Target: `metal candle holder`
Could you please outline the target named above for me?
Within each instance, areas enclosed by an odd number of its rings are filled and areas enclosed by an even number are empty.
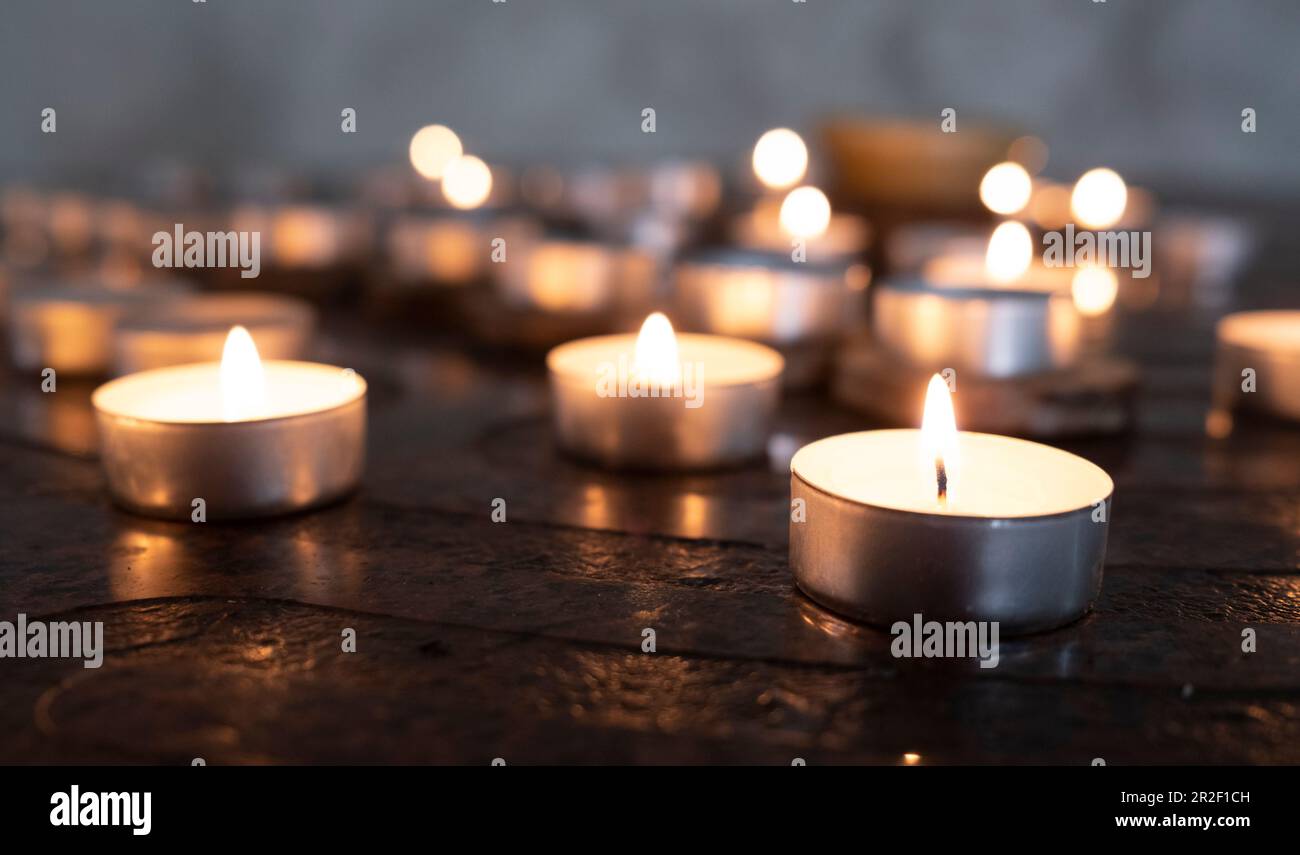
[[[147,382],[164,372],[181,372],[203,367],[186,365],[164,368],[121,377],[98,388],[92,397],[100,438],[100,452],[110,492],[117,503],[138,514],[169,519],[191,519],[194,499],[204,499],[208,520],[229,520],[276,515],[307,509],[338,499],[356,488],[364,468],[366,423],[365,381],[355,376],[355,394],[334,407],[280,417],[246,421],[161,421],[138,417],[118,406],[115,398],[131,384]],[[307,366],[308,363],[269,362],[265,365]]]
[[[874,291],[872,327],[876,340],[915,365],[936,369],[951,368],[987,377],[1009,377],[1062,369],[1077,363],[1083,345],[1082,322],[1069,294],[1006,288],[936,287],[917,279],[883,282]]]
[[[10,310],[10,343],[14,365],[23,371],[37,371],[48,367],[74,376],[94,376],[106,374],[112,362],[115,328],[120,319],[133,310],[151,306],[163,306],[185,297],[190,287],[174,279],[132,288],[111,288],[94,284],[44,285],[18,291],[13,295]]]
[[[596,379],[595,363],[583,354],[596,352],[603,361],[632,351],[636,336],[630,334],[583,339],[558,346],[547,357],[555,430],[560,447],[574,456],[613,468],[655,470],[693,470],[723,467],[746,462],[764,455],[771,423],[779,400],[782,357],[768,347],[743,340],[687,334],[677,335],[683,362],[693,360],[692,351],[721,343],[759,368],[744,380],[711,382],[705,359],[705,399],[699,407],[687,407],[681,397],[614,397],[601,395]]]
[[[676,314],[686,328],[709,333],[746,338],[780,349],[787,362],[784,381],[787,386],[805,386],[820,378],[837,343],[863,315],[863,293],[870,279],[870,270],[862,263],[795,263],[787,255],[744,250],[718,249],[696,252],[678,263],[674,277],[674,302]]]
[[[1096,509],[1091,503],[1065,513],[1007,518],[992,518],[906,511],[872,505],[838,496],[811,484],[800,471],[800,456],[796,453],[791,470],[791,499],[804,502],[805,519],[790,523],[790,561],[797,585],[811,598],[831,610],[880,627],[921,614],[928,620],[997,621],[1003,634],[1027,633],[1059,627],[1084,615],[1099,593],[1107,538],[1111,496],[1104,495],[1105,516],[1095,522]]]

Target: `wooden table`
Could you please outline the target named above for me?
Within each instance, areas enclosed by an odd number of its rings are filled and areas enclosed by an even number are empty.
[[[848,623],[806,601],[793,587],[787,563],[788,456],[806,440],[872,424],[813,395],[786,400],[768,466],[694,477],[619,476],[558,457],[546,421],[546,387],[539,361],[506,361],[447,339],[377,330],[339,316],[327,324],[327,358],[356,368],[371,381],[371,459],[361,494],[328,510],[240,525],[166,523],[134,517],[110,505],[93,450],[87,386],[63,381],[54,395],[41,395],[36,378],[7,376],[0,391],[0,616],[104,621],[107,652],[102,669],[84,669],[79,660],[0,660],[0,762],[298,763],[302,762],[609,763],[897,763],[909,751],[926,763],[1297,763],[1300,750],[1300,426],[1253,423],[1218,441],[1203,435],[1215,310],[1197,310],[1174,301],[1123,318],[1118,345],[1144,369],[1137,430],[1127,437],[1062,443],[1106,468],[1117,481],[1106,574],[1096,612],[1065,630],[1003,642],[999,667],[985,671],[971,661],[893,659],[887,634]],[[1235,305],[1296,305],[1296,283],[1281,275],[1292,268],[1257,271],[1232,300]],[[357,631],[357,652],[341,652],[344,629]],[[1245,628],[1257,632],[1257,653],[1241,651]],[[495,498],[506,499],[507,521],[490,519]],[[642,652],[644,630],[655,630],[656,652]]]

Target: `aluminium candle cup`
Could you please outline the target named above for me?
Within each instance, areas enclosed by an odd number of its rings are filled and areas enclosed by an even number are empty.
[[[130,511],[151,517],[190,520],[196,497],[204,500],[209,521],[235,520],[291,513],[327,504],[355,490],[364,469],[366,424],[366,382],[354,373],[336,367],[303,362],[263,361],[269,398],[285,402],[269,417],[225,422],[209,402],[197,399],[204,390],[219,389],[219,362],[165,367],[117,378],[96,389],[92,397],[99,434],[100,454],[112,499]]]
[[[601,336],[569,342],[553,349],[547,357],[555,433],[560,447],[573,456],[614,469],[673,471],[703,470],[737,465],[761,457],[765,452],[771,424],[778,403],[783,359],[775,350],[750,341],[686,333],[676,335],[682,365],[703,365],[702,404],[690,408],[683,397],[621,397],[601,394],[600,378],[602,371],[631,359],[637,334]]]
[[[473,333],[482,340],[514,348],[541,350],[572,339],[636,327],[655,299],[659,276],[659,262],[650,252],[638,247],[554,235],[511,243],[506,262],[492,265],[493,287],[468,302]]]
[[[821,440],[801,449],[791,461],[791,500],[804,500],[804,521],[790,523],[790,561],[798,588],[820,605],[854,619],[884,628],[918,614],[928,621],[997,621],[1002,634],[1024,634],[1060,627],[1085,615],[1100,592],[1114,483],[1104,471],[1089,462],[1049,446],[1001,436],[963,432],[960,441],[972,448],[988,445],[1022,461],[1019,466],[986,472],[1006,491],[1039,491],[1040,512],[984,516],[919,510],[904,503],[879,504],[835,478],[835,472],[863,464],[858,476],[869,480],[871,467],[911,460],[906,436],[920,431],[891,430],[842,435]],[[1042,482],[1045,469],[1070,483]],[[1103,500],[1106,511],[1099,521],[1093,519]]]
[[[556,314],[616,314],[639,313],[653,299],[658,269],[656,259],[648,252],[631,246],[572,238],[549,236],[523,242],[494,270],[496,291],[506,306],[522,309],[535,309]]]
[[[522,215],[505,213],[498,209],[479,209],[471,211],[407,212],[396,214],[386,229],[384,244],[392,283],[398,290],[437,287],[463,287],[483,279],[489,271],[495,237],[505,238],[507,252],[521,239],[533,236],[538,226],[533,220]]]
[[[1300,310],[1267,310],[1233,313],[1219,320],[1216,333],[1217,342],[1213,389],[1214,408],[1220,411],[1244,410],[1266,414],[1300,422]],[[1246,391],[1247,369],[1253,370],[1254,391]]]
[[[787,360],[783,380],[787,388],[802,388],[822,378],[836,344],[864,314],[863,293],[870,279],[870,271],[863,263],[795,263],[787,255],[743,250],[706,250],[690,255],[676,265],[674,279],[674,304],[683,328],[759,341],[778,349]]]
[[[1069,294],[1012,288],[934,286],[916,278],[883,282],[873,290],[872,329],[877,340],[914,365],[939,370],[948,368],[988,377],[1012,377],[1063,369],[1077,363],[1083,342],[1081,319]]]
[[[16,290],[12,297],[10,309],[10,344],[14,365],[22,371],[40,371],[47,367],[74,376],[97,376],[107,373],[112,363],[114,334],[118,321],[130,311],[148,306],[164,306],[187,297],[189,285],[178,280],[159,280],[128,288],[111,288],[96,284],[78,284],[34,286]]]
[[[249,330],[261,358],[291,360],[304,356],[311,339],[315,322],[315,312],[305,300],[271,294],[230,292],[219,294],[197,295],[159,307],[149,307],[128,312],[118,321],[113,346],[113,373],[117,376],[170,365],[214,361],[221,359],[225,341],[231,327],[239,325]]]

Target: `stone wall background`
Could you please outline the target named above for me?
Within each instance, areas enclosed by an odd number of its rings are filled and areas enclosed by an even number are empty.
[[[830,109],[849,108],[932,117],[949,105],[963,118],[994,117],[1018,121],[1053,144],[1049,172],[1072,173],[1103,162],[1141,180],[1224,194],[1290,195],[1300,192],[1300,4],[1292,0],[981,0],[806,0],[507,0],[208,0],[8,0],[0,12],[0,176],[65,179],[106,174],[155,158],[178,158],[210,165],[290,166],[330,171],[402,156],[411,131],[428,120],[450,123],[476,152],[507,161],[533,158],[631,160],[663,154],[716,155],[746,147],[762,129],[777,124],[805,126]],[[359,134],[339,133],[339,110],[346,105],[359,109]],[[1245,105],[1257,108],[1259,133],[1242,135],[1239,114]],[[58,109],[58,135],[39,133],[40,109]],[[639,133],[641,107],[657,108],[658,134]]]

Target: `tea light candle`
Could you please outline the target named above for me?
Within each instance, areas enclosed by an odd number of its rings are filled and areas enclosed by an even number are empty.
[[[22,371],[39,371],[48,367],[73,376],[93,376],[106,374],[111,366],[115,329],[118,321],[131,310],[153,305],[162,306],[186,297],[190,290],[188,285],[178,280],[159,280],[128,288],[115,288],[93,283],[75,283],[32,286],[16,290],[12,297],[10,311],[10,341],[14,365]]]
[[[569,342],[552,350],[547,356],[555,429],[560,446],[570,454],[616,468],[670,470],[710,468],[741,463],[763,455],[778,399],[784,359],[773,349],[753,342],[718,336],[675,333],[665,315],[656,313],[647,318],[639,334],[601,336]]]
[[[260,249],[266,256],[262,267],[294,270],[321,270],[354,262],[365,252],[368,235],[367,223],[361,215],[341,207],[319,204],[289,204],[268,206],[241,206],[232,213],[232,228],[237,231],[256,232],[262,235]]]
[[[791,461],[791,498],[804,504],[802,521],[793,515],[790,530],[790,559],[796,582],[812,599],[835,611],[882,627],[921,614],[925,619],[997,621],[1005,634],[1050,629],[1077,619],[1087,611],[1100,591],[1113,483],[1104,470],[1081,458],[1048,446],[1003,436],[956,431],[947,385],[936,374],[928,387],[922,429],[869,431],[828,437],[801,448]]]
[[[778,253],[790,258],[797,242],[802,243],[807,261],[836,261],[863,255],[869,247],[871,231],[865,219],[855,215],[833,211],[823,192],[814,186],[801,186],[782,197],[764,197],[753,210],[732,221],[731,238],[741,248]]]
[[[519,241],[533,236],[539,228],[534,221],[519,215],[510,215],[496,209],[405,213],[397,216],[388,228],[385,244],[389,269],[395,283],[399,288],[462,287],[484,279],[490,270],[494,238],[504,238],[507,251],[516,246]]]
[[[1072,271],[1034,265],[1032,239],[1023,224],[1008,221],[995,229],[988,241],[983,259],[969,254],[939,256],[924,266],[921,275],[884,283],[876,290],[872,326],[876,339],[917,366],[937,369],[948,368],[988,377],[1008,377],[1062,369],[1075,364],[1084,344],[1083,323],[1071,292]]]
[[[126,508],[145,515],[189,520],[201,498],[208,520],[225,520],[281,514],[320,505],[345,495],[357,486],[364,466],[366,382],[354,372],[328,365],[290,361],[261,361],[248,331],[238,326],[230,331],[221,361],[166,367],[128,375],[101,385],[92,395],[100,438],[101,457],[112,497]]]
[[[113,370],[119,375],[172,365],[220,360],[229,329],[238,325],[249,331],[260,355],[269,359],[297,359],[303,356],[310,341],[315,321],[315,312],[306,301],[286,296],[249,292],[198,295],[166,304],[129,311],[117,324],[113,345]]]
[[[985,377],[1011,377],[1062,369],[1076,364],[1083,342],[1080,316],[1070,295],[1031,290],[935,286],[918,279],[883,282],[874,289],[872,328],[875,339],[916,366],[939,370],[946,368]]]
[[[864,263],[796,263],[783,254],[716,248],[693,253],[676,264],[674,279],[674,305],[686,328],[709,333],[747,338],[777,347],[786,359],[785,386],[805,386],[819,379],[837,342],[865,315],[864,292],[870,280],[870,271]]]
[[[507,306],[561,313],[613,312],[644,309],[654,296],[658,269],[656,260],[649,252],[634,247],[558,236],[550,236],[516,244],[512,257],[494,268],[496,291]]]
[[[1227,315],[1217,325],[1217,346],[1214,381],[1214,404],[1217,411],[1225,414],[1234,409],[1245,409],[1300,421],[1300,310],[1270,310],[1243,312]]]

